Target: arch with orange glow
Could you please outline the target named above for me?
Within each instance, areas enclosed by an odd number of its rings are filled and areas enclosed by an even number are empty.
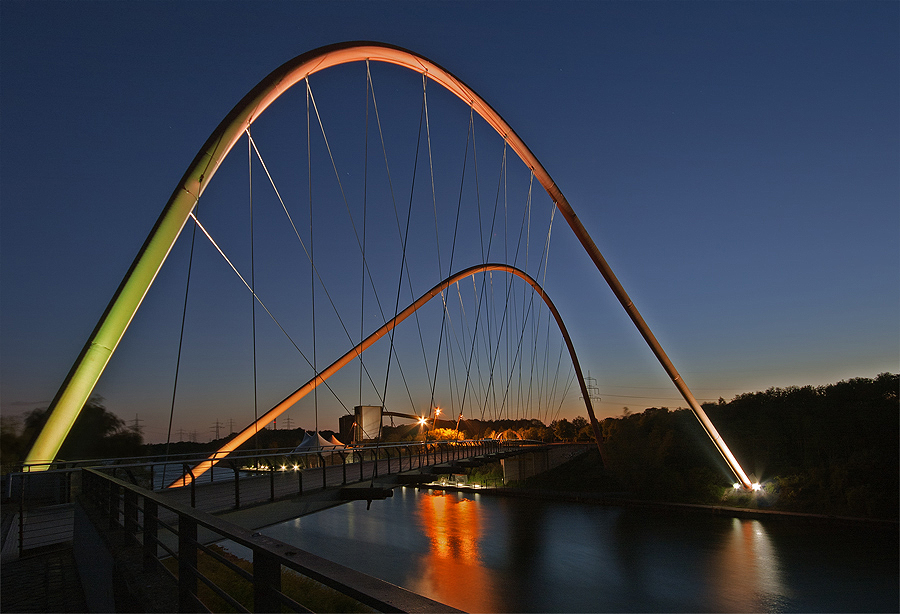
[[[186,485],[203,474],[283,413],[345,366],[360,356],[367,349],[429,301],[460,280],[477,273],[495,271],[505,272],[519,277],[529,284],[544,301],[554,318],[567,347],[591,422],[596,425],[596,419],[588,392],[571,338],[557,309],[541,286],[524,271],[509,265],[493,263],[473,266],[449,277],[435,286],[369,336],[275,406],[238,434],[207,459],[192,469],[190,473],[177,479],[167,487],[171,488]],[[603,453],[602,440],[598,435],[597,440],[598,449]]]
[[[372,42],[349,42],[331,45],[305,53],[287,62],[265,78],[239,102],[212,133],[185,173],[50,406],[49,418],[26,459],[26,465],[34,465],[35,471],[53,460],[89,396],[200,197],[226,156],[244,132],[281,94],[310,75],[327,68],[356,61],[372,61],[398,65],[424,75],[457,96],[497,131],[531,171],[547,192],[661,364],[741,483],[750,489],[750,481],[666,354],[560,190],[540,162],[505,120],[473,90],[447,70],[423,56],[392,45]],[[593,421],[595,433],[599,441],[599,429]]]

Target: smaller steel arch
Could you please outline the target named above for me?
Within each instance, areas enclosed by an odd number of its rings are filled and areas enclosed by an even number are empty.
[[[343,355],[252,423],[208,458],[193,468],[189,474],[181,477],[169,484],[168,488],[181,487],[196,479],[252,437],[256,432],[264,427],[341,369],[359,356],[368,348],[433,298],[458,281],[476,273],[492,271],[506,272],[519,277],[529,284],[544,301],[554,318],[567,347],[593,428],[601,458],[604,454],[602,439],[586,385],[571,338],[557,309],[538,282],[518,268],[506,264],[490,263],[470,267],[451,276],[439,283],[357,345]]]

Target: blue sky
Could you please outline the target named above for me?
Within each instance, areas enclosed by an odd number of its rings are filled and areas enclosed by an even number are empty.
[[[188,163],[220,120],[248,90],[282,62],[321,45],[350,40],[386,41],[428,56],[464,80],[504,116],[553,176],[697,398],[712,399],[775,386],[817,384],[897,370],[900,357],[900,126],[900,5],[892,2],[723,3],[583,2],[396,3],[280,2],[4,2],[0,6],[0,398],[4,416],[48,405]],[[547,287],[573,334],[582,365],[598,380],[600,417],[651,406],[685,405],[592,264],[559,219],[553,233]],[[97,387],[110,409],[129,421],[139,414],[149,441],[165,440],[186,269],[165,269]],[[209,295],[207,315],[189,311],[207,329],[178,405],[173,426],[209,438],[213,422],[249,423],[246,330],[233,342],[220,335],[249,311],[249,301],[218,260],[197,263],[241,308]],[[209,198],[231,208],[230,192],[246,191],[246,143]],[[259,407],[301,385],[276,351]],[[322,107],[336,111],[350,95],[342,81],[321,78]],[[439,118],[444,102],[434,93],[435,129],[467,135],[457,110]],[[260,145],[280,152],[292,129],[276,128],[274,111],[271,129],[260,126]],[[334,428],[343,409],[319,394],[320,428]],[[374,84],[385,97],[415,82],[387,71]],[[321,333],[318,363],[344,349],[340,334]],[[293,425],[313,426],[308,402],[291,413]],[[572,391],[558,415],[585,414]],[[182,236],[172,262],[183,262],[189,245]],[[232,391],[231,367],[242,374],[242,393]],[[316,301],[320,322],[329,318],[320,293]],[[220,236],[239,233],[222,217]],[[336,278],[344,267],[360,267],[335,257]]]

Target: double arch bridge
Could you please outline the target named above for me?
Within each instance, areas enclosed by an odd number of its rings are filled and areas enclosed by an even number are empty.
[[[354,359],[360,362],[360,382],[364,373],[375,385],[362,360],[362,353],[379,338],[390,335],[382,406],[394,357],[394,328],[433,298],[439,297],[443,307],[432,379],[431,367],[427,366],[433,408],[442,345],[450,363],[449,292],[452,285],[472,276],[474,295],[479,296],[474,275],[482,275],[481,297],[494,273],[521,278],[536,295],[543,299],[563,338],[599,446],[603,446],[589,391],[561,316],[538,281],[542,272],[546,280],[546,253],[549,251],[549,229],[557,212],[563,218],[739,481],[747,489],[750,481],[678,372],[584,227],[566,198],[539,160],[512,128],[487,102],[451,72],[419,54],[392,45],[371,42],[340,43],[307,52],[278,67],[245,96],[220,123],[189,165],[50,406],[50,416],[25,461],[35,471],[54,459],[180,234],[190,221],[194,237],[198,228],[220,254],[253,297],[254,390],[256,385],[256,307],[264,309],[312,369],[313,376],[305,384],[259,417],[255,407],[253,422],[217,453],[220,459]],[[313,333],[313,359],[310,361],[257,293],[253,255],[253,223],[251,218],[250,274],[242,275],[200,219],[199,200],[240,140],[246,137],[251,176],[255,156],[310,262],[313,325],[315,327],[315,290],[319,282],[325,286],[313,260],[311,126],[320,128],[330,168],[326,172],[334,175],[362,254],[362,302],[365,302],[368,280],[374,291],[373,273],[366,259],[367,234],[364,220],[361,238],[348,204],[354,197],[343,183],[309,78],[341,65],[364,64],[366,85],[365,168],[362,193],[363,212],[366,205],[370,176],[368,167],[369,148],[383,150],[386,171],[381,180],[390,192],[403,252],[394,311],[386,315],[376,294],[383,324],[365,340],[360,330],[359,342],[326,369],[320,369],[315,357],[315,332]],[[470,266],[454,268],[460,206],[457,207],[448,267],[439,243],[428,85],[433,84],[460,100],[468,110],[465,156],[458,192],[462,201],[469,156],[477,160],[474,117],[487,124],[502,142],[501,171],[490,226],[482,225],[481,197],[476,195],[481,253]],[[306,143],[309,169],[310,229],[306,245],[251,131],[265,111],[295,86],[306,92]],[[408,211],[397,210],[395,182],[387,150],[371,67],[391,64],[421,76],[421,98]],[[439,270],[442,272],[432,290],[421,295],[404,310],[399,309],[404,278],[413,297],[411,271],[416,262],[406,256],[407,245],[416,241],[410,235],[413,193],[418,173],[425,176],[419,183],[428,183],[429,170]],[[520,229],[516,255],[509,261],[508,248],[505,247],[506,262],[490,262],[493,239],[500,234],[494,226],[503,189],[504,217],[506,217],[507,151],[517,155],[529,176],[523,226]],[[536,273],[528,274],[518,266],[519,247],[526,224],[530,236],[532,186],[535,180],[546,192],[553,203],[547,236]],[[499,332],[495,348],[492,341],[483,343],[487,348],[484,361],[489,364],[491,383],[481,389],[482,416],[491,389],[495,397],[505,384],[497,415],[501,417],[512,381],[511,373],[516,367],[516,357],[506,363],[500,386],[493,383],[494,368],[501,364]],[[462,414],[472,377],[471,368],[479,341],[473,335],[472,350],[459,352],[465,367],[462,393],[456,382],[459,413]],[[518,357],[521,350],[511,332],[504,341]],[[505,322],[510,299],[510,280],[505,281],[506,304],[501,322]],[[418,167],[420,158],[428,158],[428,170]],[[196,468],[200,472],[216,462],[215,458]],[[531,311],[525,311],[523,297],[522,329]],[[475,317],[475,330],[478,331],[481,303]],[[477,161],[474,167],[475,185],[479,182]],[[250,210],[253,210],[253,187],[250,185]],[[360,315],[360,329],[366,325],[364,314]],[[406,228],[403,230],[402,213],[406,214]],[[369,144],[369,132],[378,135]]]

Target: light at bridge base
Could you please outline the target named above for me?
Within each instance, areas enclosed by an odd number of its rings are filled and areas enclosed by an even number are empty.
[[[750,486],[749,490],[756,491],[760,491],[762,487],[759,482],[753,482]],[[734,490],[737,491],[739,490],[744,486],[739,482],[735,482],[733,485]]]

